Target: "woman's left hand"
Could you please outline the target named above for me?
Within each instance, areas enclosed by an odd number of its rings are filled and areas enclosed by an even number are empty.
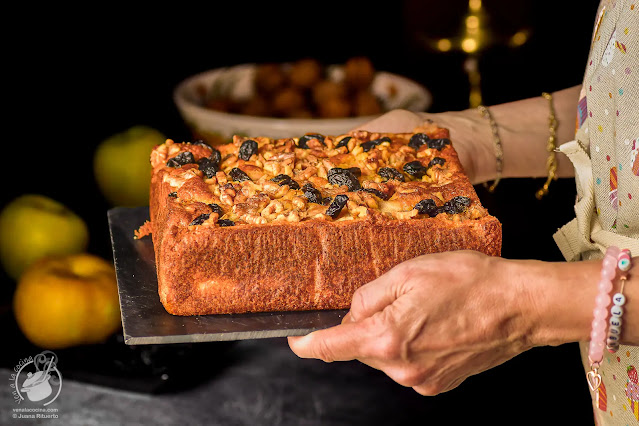
[[[375,280],[363,286],[355,292],[350,310],[340,325],[299,337],[289,337],[289,346],[301,358],[316,358],[329,362],[355,359],[382,371],[399,384],[413,388],[420,394],[433,395],[453,389],[468,377],[498,365],[530,348],[534,308],[522,279],[522,264],[470,251],[460,251],[426,255],[402,263]]]

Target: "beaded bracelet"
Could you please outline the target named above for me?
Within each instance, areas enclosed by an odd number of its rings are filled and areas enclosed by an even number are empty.
[[[602,266],[598,288],[599,292],[595,300],[595,307],[593,311],[594,318],[592,322],[592,328],[590,336],[589,356],[590,368],[586,375],[589,387],[594,393],[599,387],[602,380],[598,370],[603,357],[603,352],[606,341],[606,330],[607,326],[606,321],[608,312],[607,308],[611,300],[610,293],[613,286],[612,281],[616,274],[617,258],[620,253],[620,249],[614,246],[607,248],[605,255],[602,262]]]
[[[617,266],[620,272],[621,287],[619,292],[612,296],[613,305],[610,311],[611,317],[609,323],[608,335],[606,343],[607,348],[610,353],[616,353],[619,348],[619,343],[621,332],[623,309],[626,299],[623,293],[626,281],[628,277],[628,272],[632,266],[631,255],[630,250],[624,249],[619,252]]]

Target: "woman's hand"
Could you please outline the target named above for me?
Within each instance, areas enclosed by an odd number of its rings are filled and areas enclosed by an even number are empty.
[[[411,132],[425,121],[429,119],[441,127],[449,129],[453,144],[468,177],[473,184],[494,180],[497,174],[497,161],[495,151],[495,141],[489,120],[485,118],[475,109],[467,109],[462,111],[445,112],[433,114],[397,110],[389,112],[376,119],[362,125],[358,129],[379,132]],[[497,132],[502,144],[503,164],[502,177],[546,177],[548,173],[547,169],[549,126],[548,121],[550,111],[548,101],[539,96],[532,98],[496,105],[489,107]],[[553,103],[558,124],[555,141],[557,146],[574,139],[574,126],[577,110],[576,106],[579,99],[580,86],[576,86],[553,93]],[[556,173],[558,177],[574,177],[574,168],[566,156],[557,155],[558,167]]]
[[[495,178],[496,160],[493,149],[490,129],[488,125],[477,112],[468,110],[464,111],[433,114],[411,112],[406,110],[394,110],[358,127],[357,130],[365,130],[373,132],[380,132],[397,133],[412,132],[430,120],[441,127],[449,129],[454,147],[468,177],[473,185]]]
[[[289,346],[301,358],[318,358],[327,362],[357,359],[374,368],[381,370],[399,384],[413,388],[420,394],[433,395],[453,389],[468,377],[498,365],[532,347],[534,309],[518,268],[518,263],[469,251],[460,251],[421,256],[398,265],[379,278],[361,287],[354,295],[350,311],[340,325],[301,337],[289,337]]]

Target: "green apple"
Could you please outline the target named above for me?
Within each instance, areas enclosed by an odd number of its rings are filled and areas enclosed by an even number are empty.
[[[127,130],[116,134],[101,142],[94,153],[94,172],[97,183],[101,191],[109,203],[114,206],[134,207],[149,205],[149,190],[151,169],[150,162],[150,153],[154,147],[166,141],[166,137],[158,130],[145,126],[135,126]]]
[[[17,197],[4,207],[0,213],[0,262],[9,276],[17,280],[28,266],[35,261],[45,256],[80,253],[87,249],[89,237],[88,228],[84,220],[63,204],[46,196],[35,194],[26,194]]]

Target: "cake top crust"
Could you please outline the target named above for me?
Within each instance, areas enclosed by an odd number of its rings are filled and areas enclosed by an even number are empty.
[[[232,142],[222,145],[210,146],[201,141],[177,143],[169,138],[151,152],[152,177],[167,183],[171,189],[167,201],[189,213],[189,227],[259,225],[273,223],[294,223],[312,220],[343,221],[373,217],[378,220],[430,219],[452,221],[475,220],[489,215],[482,206],[458,159],[447,130],[433,124],[422,127],[415,133],[384,133],[357,131],[337,136],[309,134],[294,138],[275,139],[263,137],[235,136]]]

